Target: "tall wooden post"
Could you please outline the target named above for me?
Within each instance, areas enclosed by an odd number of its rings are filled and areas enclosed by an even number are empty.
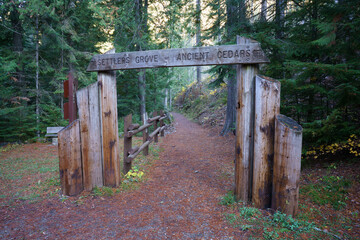
[[[77,100],[79,112],[81,141],[81,148],[83,168],[84,190],[91,191],[95,187],[99,187],[103,186],[103,170],[102,147],[101,121],[100,116],[99,93],[99,87],[97,82],[87,87],[77,91]]]
[[[255,112],[254,135],[254,149],[253,174],[252,201],[257,208],[271,208],[272,177],[272,173],[274,153],[274,140],[275,116],[280,113],[280,82],[276,80],[266,77],[257,75],[255,79]]]
[[[131,159],[128,158],[130,150],[131,152],[132,146],[132,137],[129,137],[128,134],[128,129],[129,127],[132,123],[132,114],[128,114],[124,119],[124,150],[123,160],[123,173],[125,174],[131,169],[132,165]]]
[[[235,171],[235,196],[237,200],[247,201],[251,200],[252,174],[253,144],[254,98],[254,78],[258,71],[258,64],[242,64],[240,65],[236,65],[237,89],[238,88],[236,112],[237,110],[236,121],[236,148]],[[250,39],[243,38],[238,36],[237,39],[237,44],[245,44],[252,43]]]
[[[273,185],[272,198],[272,208],[281,210],[284,213],[295,216],[298,210],[299,188],[301,164],[302,136],[302,127],[294,120],[283,115],[277,115],[275,121],[275,137],[274,160]]]
[[[101,109],[102,131],[103,158],[104,180],[104,186],[118,186],[120,183],[120,170],[119,145],[118,126],[117,101],[116,78],[116,71],[102,71],[98,73],[98,83],[100,87],[100,101]],[[115,53],[115,48],[106,53],[107,54]]]
[[[59,142],[58,146],[59,152],[59,161],[60,181],[63,194],[71,196],[79,194],[83,189],[82,167],[81,158],[81,150],[80,131],[80,127],[79,120],[75,120],[66,127],[61,130],[58,134]]]

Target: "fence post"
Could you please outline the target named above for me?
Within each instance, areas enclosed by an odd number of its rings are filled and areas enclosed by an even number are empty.
[[[255,112],[254,135],[254,149],[253,172],[252,203],[253,201],[255,207],[260,208],[271,208],[272,177],[272,171],[274,155],[274,143],[275,121],[275,116],[280,113],[280,82],[276,80],[266,77],[257,75],[255,79]]]
[[[117,103],[116,80],[116,71],[103,71],[98,73],[98,82],[100,85],[100,99],[101,109],[102,131],[103,158],[104,178],[104,186],[118,186],[120,183],[120,166],[119,147],[118,124]],[[114,49],[107,52],[107,54],[115,53],[115,49]]]
[[[302,127],[297,122],[290,118],[280,114],[276,116],[275,123],[275,137],[274,160],[273,185],[272,196],[272,208],[276,210],[278,209],[287,214],[295,216],[298,209],[299,187],[301,164],[302,136]]]
[[[131,159],[128,157],[130,152],[132,148],[132,135],[130,138],[128,135],[128,129],[129,127],[132,123],[132,114],[128,114],[124,119],[124,144],[123,167],[123,173],[125,174],[131,169],[132,165]]]
[[[148,128],[147,128],[143,130],[142,133],[143,141],[143,145],[148,139],[149,133]],[[143,151],[143,155],[146,156],[149,154],[149,148],[150,147],[146,146]],[[147,123],[146,120],[147,119],[142,119],[143,124],[145,125]],[[144,116],[141,117],[144,118]]]
[[[254,105],[254,78],[258,71],[258,64],[242,64],[236,66],[237,89],[238,89],[236,109],[237,113],[236,118],[236,146],[235,169],[235,196],[237,200],[247,201],[251,200],[252,184],[253,137]],[[252,40],[237,36],[237,44],[244,44],[251,43]]]
[[[59,162],[60,178],[61,186],[63,194],[71,196],[79,194],[83,189],[83,185],[81,157],[81,152],[80,131],[80,127],[79,120],[75,120],[69,125],[58,133],[58,137],[59,145],[58,143],[59,155]]]
[[[154,132],[158,127],[158,122],[160,121],[156,120],[154,122]],[[155,134],[154,138],[154,142],[156,142],[157,144],[158,140],[158,134]],[[157,111],[153,112],[153,117],[156,117],[157,116],[157,112],[155,112]]]
[[[163,127],[164,125],[164,121],[162,120],[164,119],[160,120],[160,127]],[[164,129],[160,132],[160,136],[163,137],[164,137]],[[160,116],[163,117],[164,113],[164,112],[162,109],[160,112]]]

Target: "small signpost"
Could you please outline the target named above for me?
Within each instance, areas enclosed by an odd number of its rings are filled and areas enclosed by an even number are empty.
[[[275,129],[275,116],[279,113],[280,105],[280,82],[261,76],[256,76],[259,70],[259,64],[269,62],[258,42],[242,37],[237,37],[237,45],[214,46],[190,48],[157,50],[116,53],[114,49],[102,55],[94,55],[86,71],[98,72],[98,83],[85,91],[79,91],[78,102],[80,113],[80,127],[74,128],[74,133],[81,132],[81,139],[72,142],[81,146],[84,179],[85,189],[89,190],[96,186],[118,186],[120,182],[120,168],[118,131],[116,85],[116,77],[113,70],[139,69],[146,68],[200,66],[211,65],[236,65],[238,93],[237,97],[235,179],[235,195],[238,200],[251,201],[259,208],[270,207],[271,196],[274,200],[273,207],[284,209],[284,203],[278,199],[284,197],[287,201],[291,201],[290,206],[285,209],[289,214],[295,214],[297,207],[297,194],[298,190],[297,179],[290,181],[294,193],[291,197],[283,196],[286,192],[281,187],[281,195],[278,194],[278,176],[282,176],[275,167],[274,171],[275,177],[272,172],[274,157],[276,162],[281,162],[281,166],[290,166],[289,171],[295,168],[299,176],[299,163],[286,163],[276,150],[282,143],[278,144],[280,137],[276,138],[277,130],[281,134],[282,130]],[[69,154],[61,153],[60,158],[60,166],[67,166],[66,161],[74,161],[66,158]],[[301,143],[300,151],[294,149],[291,161],[298,161],[301,156]],[[79,149],[73,146],[71,148],[65,145],[65,141],[59,141],[63,143],[61,150],[69,149],[78,153]],[[75,193],[79,190],[70,191],[68,186],[64,193]],[[295,146],[301,142],[301,137],[297,137]],[[92,170],[93,166],[98,166],[96,171]],[[90,97],[90,90],[95,89]],[[97,155],[90,152],[97,151]],[[90,118],[99,118],[94,121]],[[275,191],[270,188],[277,187]]]

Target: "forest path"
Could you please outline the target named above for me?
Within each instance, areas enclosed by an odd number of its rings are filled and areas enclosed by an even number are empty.
[[[218,136],[218,132],[213,130],[204,128],[197,124],[190,121],[180,114],[174,113],[176,132],[165,136],[160,143],[160,159],[154,162],[146,171],[147,181],[141,183],[138,189],[117,194],[112,197],[102,197],[93,199],[78,206],[67,202],[63,204],[59,201],[49,200],[41,203],[29,204],[23,209],[14,210],[11,217],[0,223],[5,225],[5,230],[0,236],[6,237],[44,239],[168,239],[241,239],[240,231],[233,228],[225,219],[224,215],[226,208],[219,204],[221,198],[232,188],[233,180],[234,140],[230,137],[226,138]]]

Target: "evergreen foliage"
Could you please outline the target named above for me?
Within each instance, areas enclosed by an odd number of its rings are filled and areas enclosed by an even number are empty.
[[[92,55],[104,50],[105,43],[113,43],[117,52],[186,47],[194,46],[197,14],[195,1],[185,0],[166,1],[140,0],[102,1],[48,0],[0,1],[0,141],[23,141],[36,137],[38,131],[44,136],[46,127],[66,124],[62,116],[63,100],[63,83],[69,71],[74,71],[80,88],[96,81],[96,73],[87,73],[86,68]],[[281,80],[282,84],[281,112],[295,119],[304,126],[305,146],[327,144],[346,139],[352,134],[360,135],[360,44],[359,40],[360,34],[360,3],[356,0],[341,1],[327,0],[306,1],[302,0],[292,1],[276,0],[272,6],[270,1],[263,5],[267,1],[202,0],[201,11],[202,25],[201,44],[235,44],[236,35],[249,37],[259,41],[270,59],[270,64],[261,67],[262,74]],[[195,80],[195,68],[164,68],[147,70],[144,84],[146,112],[163,109],[165,96],[171,88],[172,97],[184,87]],[[120,117],[132,112],[140,122],[141,83],[138,70],[117,71],[118,112]],[[209,70],[214,80],[209,86],[215,88],[233,78],[232,67],[217,66]]]

